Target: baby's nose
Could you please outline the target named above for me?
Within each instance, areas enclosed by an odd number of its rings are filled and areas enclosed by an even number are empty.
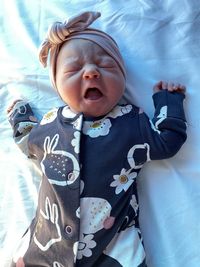
[[[100,77],[100,73],[98,69],[95,65],[91,64],[87,64],[89,65],[85,66],[85,69],[83,74],[83,78],[86,79],[98,79]]]

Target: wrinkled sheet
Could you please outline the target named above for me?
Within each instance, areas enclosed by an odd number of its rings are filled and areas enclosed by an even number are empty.
[[[75,0],[29,0],[0,0],[0,168],[0,266],[7,267],[19,239],[26,229],[34,215],[37,202],[37,193],[40,180],[38,171],[33,165],[19,150],[14,143],[12,137],[12,132],[6,118],[6,108],[16,98],[24,98],[30,101],[36,114],[40,117],[52,107],[63,103],[52,89],[48,77],[48,70],[42,68],[37,58],[37,49],[45,34],[49,24],[55,20],[62,21],[68,17],[85,10],[100,11],[103,15],[92,25],[111,34],[118,43],[126,63],[127,73],[127,89],[125,97],[130,101],[143,108],[150,117],[153,115],[152,88],[155,82],[162,80],[179,82],[187,85],[187,95],[185,103],[185,107],[188,126],[188,138],[178,154],[170,159],[147,163],[140,174],[138,181],[141,228],[147,255],[147,264],[151,267],[200,267],[200,162],[200,116],[200,22],[200,4],[198,0],[184,0],[180,1],[170,0],[100,0],[96,1],[88,0],[79,1]]]

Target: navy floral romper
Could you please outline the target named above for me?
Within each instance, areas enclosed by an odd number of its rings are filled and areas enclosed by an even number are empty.
[[[138,203],[136,178],[144,163],[149,161],[167,158],[176,154],[186,139],[186,126],[183,105],[184,94],[164,90],[153,95],[155,110],[154,118],[150,120],[145,113],[135,106],[130,104],[118,105],[108,114],[102,117],[95,118],[85,117],[82,113],[74,114],[68,106],[53,109],[44,116],[40,123],[36,123],[33,112],[28,103],[21,101],[16,104],[10,117],[10,122],[14,130],[14,139],[24,153],[39,163],[43,175],[39,191],[38,208],[30,226],[22,238],[13,258],[12,266],[32,266],[71,267],[75,266],[88,267],[132,267],[145,266],[145,255],[138,220]]]

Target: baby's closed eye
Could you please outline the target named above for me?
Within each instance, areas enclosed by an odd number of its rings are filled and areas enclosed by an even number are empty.
[[[65,65],[63,70],[64,72],[65,73],[76,72],[80,70],[81,69],[81,65],[77,63],[73,62],[75,63],[70,63]]]
[[[98,66],[101,68],[112,68],[116,67],[116,63],[115,60],[109,57],[104,57],[98,62]]]

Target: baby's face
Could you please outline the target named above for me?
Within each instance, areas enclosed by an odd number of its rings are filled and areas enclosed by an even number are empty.
[[[83,115],[97,117],[107,114],[118,102],[123,94],[125,87],[125,79],[116,61],[111,57],[99,46],[90,41],[81,39],[76,39],[66,42],[62,47],[57,58],[56,71],[56,85],[59,93],[64,102],[67,103],[74,112],[83,112]]]

